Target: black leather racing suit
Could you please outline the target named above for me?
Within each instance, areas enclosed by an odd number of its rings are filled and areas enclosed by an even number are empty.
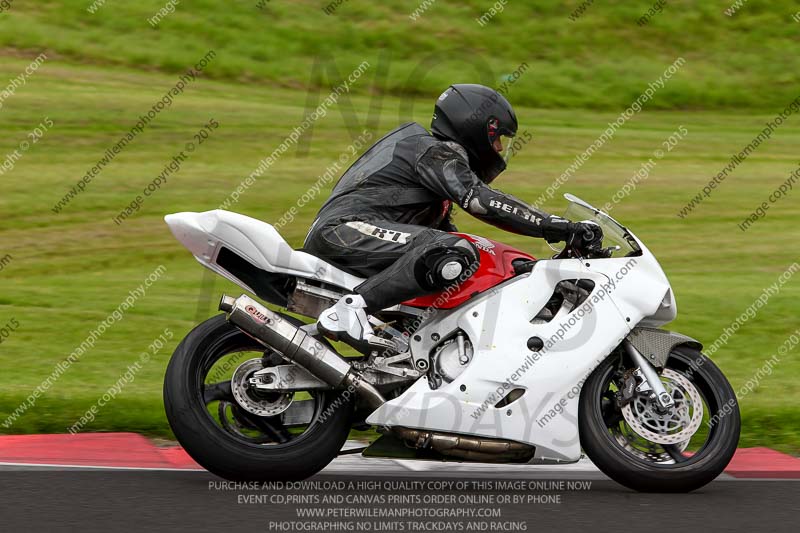
[[[353,274],[369,278],[355,289],[363,297],[371,313],[414,297],[441,290],[451,283],[464,281],[448,279],[439,270],[450,260],[472,268],[463,270],[467,274],[473,271],[479,256],[474,245],[465,239],[447,232],[457,231],[450,219],[453,202],[477,218],[508,231],[555,241],[566,238],[568,221],[537,210],[512,196],[488,187],[470,170],[466,150],[455,142],[439,140],[417,123],[408,123],[388,133],[359,158],[343,175],[322,207],[307,236],[304,249]]]

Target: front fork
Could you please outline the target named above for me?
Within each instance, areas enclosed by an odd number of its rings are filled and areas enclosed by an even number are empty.
[[[638,368],[643,381],[638,387],[636,391],[645,393],[649,390],[651,399],[654,395],[660,412],[667,412],[675,405],[672,397],[666,390],[656,370],[646,359],[633,345],[629,340],[625,339],[622,344],[624,349],[633,362],[634,366]]]

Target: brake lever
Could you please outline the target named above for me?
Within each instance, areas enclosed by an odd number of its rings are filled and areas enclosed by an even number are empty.
[[[588,258],[611,258],[614,252],[622,248],[618,245],[610,246],[605,248],[599,247],[588,249],[586,256]]]

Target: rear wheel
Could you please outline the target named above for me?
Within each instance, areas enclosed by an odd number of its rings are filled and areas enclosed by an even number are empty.
[[[349,433],[354,402],[339,391],[298,391],[287,394],[267,393],[249,388],[249,379],[258,369],[284,363],[279,355],[268,351],[219,315],[200,324],[181,342],[169,363],[164,382],[164,402],[168,421],[179,442],[198,463],[215,474],[230,480],[298,480],[312,476],[327,465],[339,452]],[[284,319],[297,323],[296,319],[284,315]]]
[[[639,396],[623,407],[619,406],[617,399],[627,372],[622,358],[613,354],[599,366],[588,379],[581,392],[579,424],[582,446],[591,460],[612,479],[632,489],[650,492],[687,492],[701,487],[716,478],[730,462],[738,443],[740,428],[740,416],[736,397],[728,381],[717,366],[697,350],[683,346],[673,349],[661,377],[666,390],[672,396],[675,406],[669,412],[661,413],[656,409],[655,401]]]

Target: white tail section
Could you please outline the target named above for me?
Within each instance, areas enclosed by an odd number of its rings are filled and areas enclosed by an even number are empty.
[[[249,291],[254,292],[252,288],[218,265],[216,261],[222,248],[226,248],[260,269],[269,272],[317,280],[351,290],[364,280],[347,273],[310,254],[292,249],[272,225],[243,215],[221,210],[213,210],[201,213],[187,212],[166,215],[165,221],[174,235],[194,256],[203,265]]]

